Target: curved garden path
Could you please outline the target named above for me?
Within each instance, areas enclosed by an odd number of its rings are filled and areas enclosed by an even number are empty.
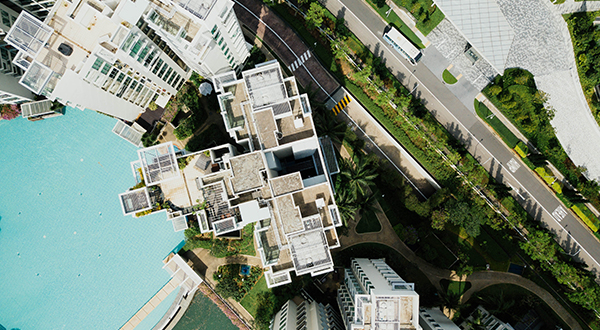
[[[458,276],[455,271],[438,268],[419,257],[398,237],[384,212],[381,209],[381,206],[377,202],[376,207],[381,211],[376,214],[381,226],[381,230],[377,232],[360,234],[356,232],[356,226],[358,220],[350,221],[349,226],[348,235],[339,237],[342,248],[347,248],[358,244],[367,243],[376,243],[385,245],[395,250],[403,256],[409,262],[419,268],[436,288],[441,291],[440,280],[445,279],[455,281],[467,281],[471,283],[471,288],[464,293],[460,302],[465,302],[469,300],[473,294],[489,286],[497,284],[512,284],[524,288],[537,296],[542,300],[567,324],[574,330],[582,330],[581,326],[573,317],[550,293],[533,282],[525,278],[518,275],[506,272],[488,271],[483,271],[475,272],[468,276]]]

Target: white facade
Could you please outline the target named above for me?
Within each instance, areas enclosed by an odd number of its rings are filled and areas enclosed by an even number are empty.
[[[19,79],[23,73],[22,69],[12,63],[13,58],[17,55],[16,50],[8,45],[4,41],[4,34],[8,32],[19,15],[17,12],[1,3],[0,4],[0,104],[17,104],[30,101],[34,98],[34,94],[30,90],[19,84]]]
[[[174,52],[188,65],[203,76],[208,77],[234,69],[239,69],[249,54],[242,32],[233,8],[233,0],[152,0],[151,5],[144,15],[144,21],[149,26],[162,38],[168,42]]]
[[[510,324],[503,322],[495,316],[486,310],[483,306],[479,305],[463,323],[461,323],[460,328],[464,330],[472,330],[476,329],[481,328],[488,330],[515,330]]]
[[[359,258],[351,260],[351,268],[345,269],[344,281],[338,291],[338,302],[345,325],[348,330],[383,330],[392,329],[396,330],[405,329],[421,330],[419,323],[419,296],[414,290],[414,284],[406,282],[381,259],[366,259]]]
[[[325,305],[311,300],[303,300],[298,306],[294,301],[289,300],[274,317],[270,326],[270,330],[340,330],[344,329],[343,324],[338,313],[334,309],[330,304]]]
[[[5,40],[20,51],[13,62],[27,72],[19,82],[33,92],[83,110],[87,108],[132,122],[153,102],[163,107],[189,77],[193,68],[206,75],[238,67],[245,59],[248,54],[242,35],[233,32],[240,29],[230,1],[213,0],[204,20],[191,13],[189,4],[184,8],[182,3],[142,0],[115,0],[111,1],[81,0],[58,0],[43,23],[23,11]],[[211,35],[206,25],[217,26],[232,32],[223,34],[227,38],[215,40],[210,38],[203,44],[202,53],[194,57],[189,47],[197,45],[202,36]],[[199,1],[190,4],[202,7],[205,2]],[[244,48],[237,48],[240,38]],[[33,35],[22,31],[36,31]],[[220,18],[223,12],[229,16]]]
[[[462,330],[454,323],[445,315],[442,312],[439,308],[421,308],[419,316],[419,323],[424,330]]]

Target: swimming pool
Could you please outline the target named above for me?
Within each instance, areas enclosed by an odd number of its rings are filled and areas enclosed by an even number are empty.
[[[0,187],[0,265],[0,324],[8,329],[118,329],[169,280],[169,275],[162,267],[162,259],[181,243],[184,237],[182,232],[175,233],[163,214],[149,215],[138,219],[123,216],[117,195],[135,184],[129,163],[136,158],[136,148],[110,131],[116,120],[88,110],[84,111],[68,108],[64,116],[31,123],[21,118],[10,121],[0,121],[0,172],[2,176]],[[174,299],[173,295],[136,330],[150,329],[161,317]]]

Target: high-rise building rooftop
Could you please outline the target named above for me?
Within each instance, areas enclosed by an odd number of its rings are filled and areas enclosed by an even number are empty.
[[[236,79],[236,72],[228,72],[215,78],[222,114],[229,133],[239,145],[238,149],[229,144],[211,148],[191,154],[179,154],[177,162],[171,157],[173,151],[169,143],[139,150],[140,161],[136,162],[143,170],[146,185],[156,185],[173,207],[166,213],[181,212],[192,225],[198,225],[202,233],[211,232],[218,237],[239,230],[250,224],[255,227],[255,247],[267,271],[266,275],[267,285],[272,287],[291,282],[291,273],[318,275],[334,270],[330,250],[340,246],[336,231],[341,224],[331,185],[331,176],[326,165],[323,148],[330,152],[331,145],[318,140],[312,119],[310,105],[305,94],[299,96],[294,77],[284,78],[278,63],[268,63],[242,73],[242,79]],[[273,83],[281,87],[273,98],[269,91]],[[291,111],[277,112],[277,106],[287,106]],[[264,96],[258,104],[251,100],[259,94]],[[160,150],[170,150],[169,154],[164,153],[156,154]],[[178,161],[188,165],[177,168]],[[255,83],[265,77],[262,85]],[[249,81],[254,86],[246,86]]]

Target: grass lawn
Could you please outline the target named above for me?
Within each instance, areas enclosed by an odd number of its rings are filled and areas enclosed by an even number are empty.
[[[476,99],[474,105],[477,114],[487,123],[499,134],[502,139],[511,149],[515,147],[520,140],[483,104]]]
[[[257,306],[257,298],[260,293],[268,291],[272,291],[267,287],[266,281],[264,275],[263,275],[250,291],[244,296],[240,303],[254,318],[256,316]]]
[[[390,8],[387,4],[382,7],[378,7],[372,0],[368,0],[368,2],[371,6],[386,22],[391,24],[394,26],[419,49],[425,48],[420,39],[398,16],[393,10],[386,17],[386,14]]]
[[[469,282],[449,281],[451,280],[442,279],[440,282],[441,287],[450,295],[450,294],[458,296],[461,296],[472,287],[471,283]]]
[[[381,230],[381,225],[374,211],[367,211],[362,214],[361,218],[356,227],[356,231],[360,234],[362,233],[377,232]]]
[[[455,84],[458,80],[446,69],[445,71],[444,69],[442,76],[445,83],[450,84]]]
[[[240,254],[246,255],[255,256],[256,254],[254,247],[254,237],[253,233],[254,229],[254,224],[248,224],[243,228],[242,233],[242,240],[234,240],[230,242],[229,247],[235,249]]]

